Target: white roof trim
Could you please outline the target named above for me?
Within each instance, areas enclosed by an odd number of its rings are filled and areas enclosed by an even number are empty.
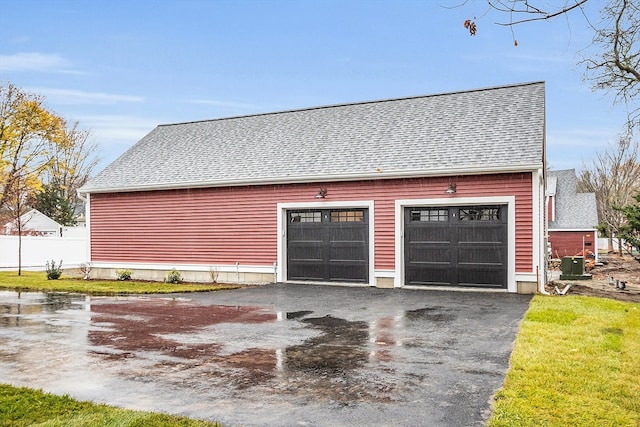
[[[536,171],[543,166],[540,162],[531,164],[502,166],[487,168],[482,166],[457,169],[444,169],[388,171],[375,172],[368,174],[332,174],[313,176],[270,178],[261,180],[253,179],[216,181],[212,182],[200,181],[128,186],[116,187],[105,189],[82,188],[81,194],[113,193],[120,192],[151,191],[182,189],[258,185],[281,184],[291,184],[321,182],[356,181],[360,180],[393,179],[446,176],[475,175],[507,173]]]

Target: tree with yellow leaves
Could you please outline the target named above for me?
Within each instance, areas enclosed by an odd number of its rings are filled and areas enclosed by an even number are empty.
[[[13,207],[18,200],[25,201],[27,197],[40,189],[42,185],[41,175],[55,163],[54,154],[57,146],[63,146],[68,143],[64,137],[65,124],[63,119],[46,109],[41,98],[24,92],[12,84],[0,87],[0,209],[5,212]]]
[[[59,116],[46,108],[42,97],[24,92],[13,84],[0,84],[0,224],[11,222],[20,237],[23,233],[23,225],[20,218],[35,203],[37,194],[43,191],[45,185],[52,185],[65,190],[65,196],[70,200],[74,200],[75,196],[70,194],[81,181],[87,178],[97,161],[93,156],[95,152],[95,145],[87,142],[88,132],[78,130],[78,123],[68,128],[66,122]],[[19,252],[19,265],[21,257]],[[78,178],[79,173],[83,178]]]

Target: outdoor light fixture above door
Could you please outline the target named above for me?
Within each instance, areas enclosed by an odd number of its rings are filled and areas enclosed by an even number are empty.
[[[323,199],[326,197],[327,193],[327,189],[325,188],[320,188],[320,189],[316,195],[315,196],[316,199]]]
[[[445,194],[452,194],[456,193],[457,190],[456,185],[455,183],[450,182],[447,189],[445,190]]]

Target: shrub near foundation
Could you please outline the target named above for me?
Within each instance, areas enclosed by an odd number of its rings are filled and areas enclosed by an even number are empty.
[[[169,283],[176,284],[182,283],[183,280],[180,271],[176,270],[177,269],[173,269],[168,272],[168,273],[165,279],[165,282]]]
[[[132,276],[132,271],[129,269],[116,269],[115,271],[118,279],[123,281],[130,280]]]

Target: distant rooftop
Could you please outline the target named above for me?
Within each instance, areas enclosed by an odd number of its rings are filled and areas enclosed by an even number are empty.
[[[547,172],[547,195],[555,195],[555,221],[549,221],[549,229],[593,229],[597,227],[598,223],[597,207],[595,193],[577,193],[577,178],[575,169],[570,169],[566,170],[552,171]],[[555,186],[555,191],[551,192],[551,186]]]

